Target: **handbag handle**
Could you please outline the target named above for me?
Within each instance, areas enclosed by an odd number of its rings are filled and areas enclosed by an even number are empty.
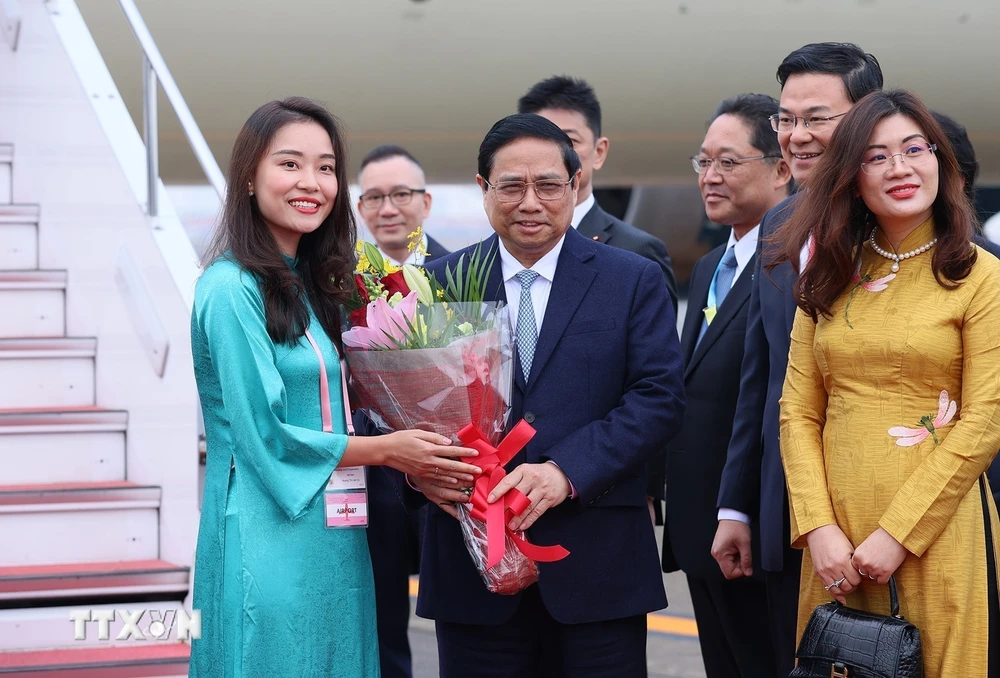
[[[890,576],[888,582],[890,597],[890,616],[900,619],[904,619],[899,613],[899,605],[897,587],[893,576]],[[835,601],[837,605],[842,605],[839,601]]]
[[[902,619],[902,617],[899,613],[899,605],[897,589],[894,577],[891,575],[888,582],[890,597],[890,613],[892,617]]]

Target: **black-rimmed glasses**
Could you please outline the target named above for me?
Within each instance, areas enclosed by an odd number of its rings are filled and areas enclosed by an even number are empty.
[[[870,175],[875,175],[886,172],[891,167],[895,166],[894,158],[898,156],[905,159],[908,164],[919,164],[932,156],[937,149],[936,144],[915,143],[910,145],[901,153],[889,154],[882,150],[873,150],[868,152],[865,157],[865,161],[861,163],[861,168],[864,173]]]
[[[391,204],[397,207],[401,207],[411,203],[414,193],[426,193],[426,189],[418,188],[400,188],[394,190],[387,194],[373,193],[367,193],[361,196],[360,200],[363,209],[367,211],[373,211],[379,209],[382,205],[385,198],[389,198]]]
[[[693,156],[690,158],[693,167],[697,174],[705,174],[714,163],[717,172],[731,173],[734,167],[748,161],[762,159],[769,159],[780,158],[780,155],[760,155],[735,158],[721,157],[710,158],[703,156]]]
[[[795,116],[783,113],[774,114],[768,117],[772,128],[775,132],[789,132],[793,130],[799,120],[806,129],[810,129],[814,131],[819,131],[829,126],[832,121],[847,114],[847,112],[830,116]]]
[[[565,194],[567,186],[571,184],[573,179],[563,181],[555,180],[542,180],[534,182],[509,181],[493,184],[484,180],[489,189],[493,190],[499,202],[520,202],[525,195],[528,186],[533,186],[535,193],[539,200],[549,201],[561,199]]]

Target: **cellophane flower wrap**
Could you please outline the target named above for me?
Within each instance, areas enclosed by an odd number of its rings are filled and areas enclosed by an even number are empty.
[[[343,333],[344,352],[359,406],[383,432],[420,429],[443,435],[462,445],[473,430],[485,450],[499,446],[509,419],[514,365],[511,320],[503,302],[482,302],[482,291],[489,266],[477,253],[457,266],[444,287],[416,266],[393,267],[372,245],[361,245],[355,280],[359,293],[348,315],[350,328]],[[491,552],[483,513],[471,504],[457,504],[465,544],[489,591],[501,594],[515,594],[538,580],[538,566],[523,553],[517,542],[526,543],[519,535],[504,534],[503,554],[497,563],[496,536]],[[464,460],[474,464],[491,455],[481,457]]]

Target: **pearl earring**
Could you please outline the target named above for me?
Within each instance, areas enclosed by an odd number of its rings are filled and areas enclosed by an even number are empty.
[[[254,195],[254,191],[251,184],[248,183],[249,195],[249,196],[253,196]]]

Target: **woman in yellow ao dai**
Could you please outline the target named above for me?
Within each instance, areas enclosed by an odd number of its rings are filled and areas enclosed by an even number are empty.
[[[815,607],[835,597],[851,607],[888,615],[888,577],[894,575],[900,594],[901,614],[920,629],[926,678],[1000,676],[997,577],[997,512],[984,473],[1000,446],[1000,261],[971,244],[972,212],[961,190],[961,175],[946,137],[921,102],[907,92],[869,94],[842,120],[801,209],[815,210],[793,216],[788,233],[804,242],[811,232],[818,244],[797,285],[800,307],[793,329],[789,365],[781,402],[781,453],[788,483],[793,546],[805,548],[799,603],[799,635]],[[850,279],[839,263],[847,259],[856,267]]]

